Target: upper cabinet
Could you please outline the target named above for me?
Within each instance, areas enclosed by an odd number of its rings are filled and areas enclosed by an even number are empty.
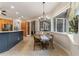
[[[13,24],[13,20],[9,19],[6,19],[0,18],[0,31],[1,31],[6,28],[9,29],[11,26],[12,29],[10,30],[14,29],[12,28]]]

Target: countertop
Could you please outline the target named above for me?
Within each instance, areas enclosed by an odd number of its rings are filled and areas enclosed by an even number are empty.
[[[19,31],[15,30],[17,31],[0,31],[0,33],[4,33],[13,32],[18,32],[23,30],[17,30]]]

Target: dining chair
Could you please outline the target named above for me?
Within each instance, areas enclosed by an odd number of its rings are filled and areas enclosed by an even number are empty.
[[[49,47],[54,49],[53,41],[54,37],[55,36],[51,34],[51,38],[52,37],[49,41]]]
[[[36,38],[34,34],[33,38],[34,36],[34,49],[35,51],[35,46],[40,46],[41,48],[41,43],[40,38]]]

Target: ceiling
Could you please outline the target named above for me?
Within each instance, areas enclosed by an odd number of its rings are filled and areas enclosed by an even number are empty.
[[[42,14],[43,8],[42,10],[43,7],[42,2],[0,2],[0,10],[3,9],[1,10],[6,10],[7,12],[6,11],[7,16],[8,18],[8,16],[12,18],[17,18],[22,16],[22,18],[28,19],[41,16]],[[47,14],[54,10],[54,8],[60,3],[56,2],[46,2],[45,5],[45,10],[46,14]],[[10,7],[13,6],[13,8]]]

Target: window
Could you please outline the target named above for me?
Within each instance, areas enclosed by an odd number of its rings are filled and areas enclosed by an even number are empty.
[[[56,18],[54,21],[54,29],[55,27],[54,31],[59,32],[66,32],[66,19],[64,18]]]
[[[51,22],[48,18],[48,20],[44,20],[40,21],[40,31],[51,31]]]

